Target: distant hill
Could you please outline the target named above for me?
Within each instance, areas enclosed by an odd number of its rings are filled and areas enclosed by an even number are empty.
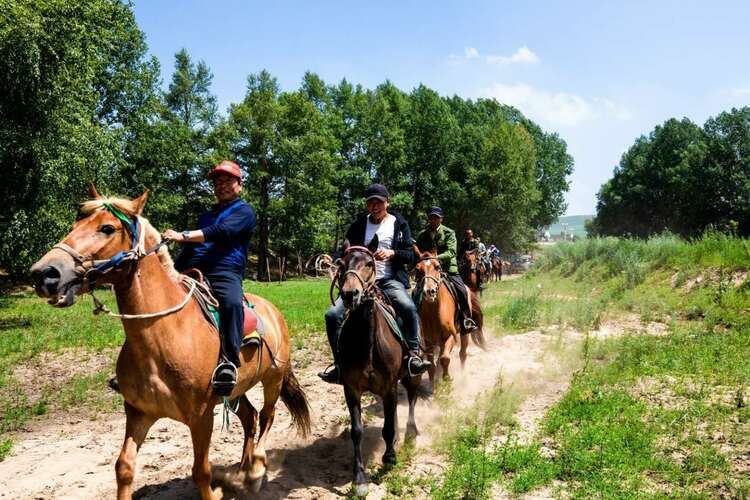
[[[563,230],[563,224],[567,224],[567,232],[575,236],[582,238],[586,238],[586,232],[584,226],[585,221],[594,218],[594,215],[573,215],[571,216],[564,216],[559,218],[557,222],[553,223],[549,228],[550,233],[553,237],[561,234]]]

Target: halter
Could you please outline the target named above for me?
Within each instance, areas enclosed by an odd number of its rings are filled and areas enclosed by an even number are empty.
[[[176,306],[160,312],[136,315],[120,314],[115,314],[94,295],[94,288],[97,278],[89,273],[102,274],[117,269],[124,263],[132,261],[137,263],[141,259],[157,252],[168,241],[163,239],[146,251],[145,246],[145,232],[140,229],[144,226],[139,215],[132,221],[121,211],[109,203],[103,203],[101,208],[107,210],[120,220],[131,236],[131,249],[127,251],[120,251],[109,259],[95,260],[92,255],[84,256],[67,244],[60,242],[52,247],[61,250],[71,256],[78,265],[77,271],[82,274],[83,281],[88,283],[88,292],[92,297],[95,304],[94,314],[105,313],[109,315],[123,319],[134,319],[155,318],[176,312],[185,306],[196,289],[196,282],[192,280],[182,280],[191,285],[188,294],[182,303]],[[89,267],[85,263],[90,263]]]
[[[376,282],[376,278],[369,282],[365,281],[357,271],[349,269],[341,275],[341,267],[340,264],[332,279],[329,291],[329,297],[332,305],[335,305],[335,299],[333,295],[334,287],[338,284],[340,290],[341,286],[340,282],[350,274],[355,276],[360,283],[363,289],[363,295],[368,295],[375,286]],[[353,252],[362,252],[369,256],[373,264],[373,268],[375,268],[375,259],[374,255],[367,247],[361,246],[350,246],[344,251],[344,256],[348,255]]]

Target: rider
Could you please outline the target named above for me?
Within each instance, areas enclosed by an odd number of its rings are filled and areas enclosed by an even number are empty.
[[[478,243],[478,249],[479,257],[481,264],[484,268],[486,272],[490,272],[488,271],[491,270],[491,263],[489,254],[486,246],[481,240],[480,236],[477,236],[476,239]]]
[[[425,252],[434,248],[437,252],[437,258],[440,262],[441,267],[446,273],[447,280],[451,282],[455,291],[459,309],[463,318],[461,325],[462,334],[477,328],[471,317],[471,312],[466,287],[458,271],[456,256],[456,239],[455,232],[450,228],[442,224],[444,213],[442,208],[436,206],[430,208],[427,215],[427,225],[419,234],[416,239],[416,244],[420,251]]]
[[[346,238],[350,245],[367,246],[376,234],[378,238],[378,248],[374,255],[376,263],[376,285],[387,296],[403,323],[403,333],[409,349],[409,368],[412,374],[423,373],[430,365],[419,357],[419,322],[416,307],[407,291],[410,285],[404,266],[413,262],[413,250],[411,233],[408,223],[400,214],[388,212],[389,194],[385,186],[378,184],[372,184],[365,190],[365,195],[368,213],[361,216],[347,229]],[[334,357],[334,367],[318,374],[325,381],[331,383],[339,383],[338,356],[338,340],[341,333],[346,309],[340,296],[333,306],[329,308],[325,315],[327,335]]]
[[[211,285],[212,291],[219,303],[220,323],[224,359],[215,370],[212,382],[215,388],[231,391],[237,380],[237,369],[240,365],[239,352],[243,338],[243,326],[244,318],[242,280],[244,276],[250,240],[256,226],[256,216],[252,207],[240,198],[243,179],[240,167],[234,162],[223,160],[207,175],[213,182],[213,188],[217,203],[211,210],[201,215],[198,220],[198,229],[179,232],[169,229],[164,232],[163,238],[185,244],[175,263],[175,268],[180,272],[192,268],[200,270]]]
[[[472,229],[468,227],[465,231],[465,236],[458,250],[458,260],[461,261],[467,252],[479,249],[479,240],[474,238]],[[481,273],[479,269],[480,260],[480,256],[477,255],[476,269],[475,272],[477,276],[477,287],[480,291],[482,287]]]

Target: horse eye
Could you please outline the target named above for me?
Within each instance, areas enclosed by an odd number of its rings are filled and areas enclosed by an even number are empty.
[[[107,235],[111,235],[115,232],[115,228],[114,226],[109,224],[104,224],[106,225],[101,226],[100,231],[101,232]]]

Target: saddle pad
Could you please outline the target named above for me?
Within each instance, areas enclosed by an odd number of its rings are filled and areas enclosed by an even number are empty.
[[[406,343],[397,321],[394,315],[388,307],[376,300],[375,304],[381,311],[389,326],[391,330],[398,339],[403,343]]]
[[[264,325],[262,319],[253,305],[248,299],[246,295],[244,298],[244,313],[243,336],[243,343],[252,342],[256,341],[260,342],[264,335],[265,331]]]

